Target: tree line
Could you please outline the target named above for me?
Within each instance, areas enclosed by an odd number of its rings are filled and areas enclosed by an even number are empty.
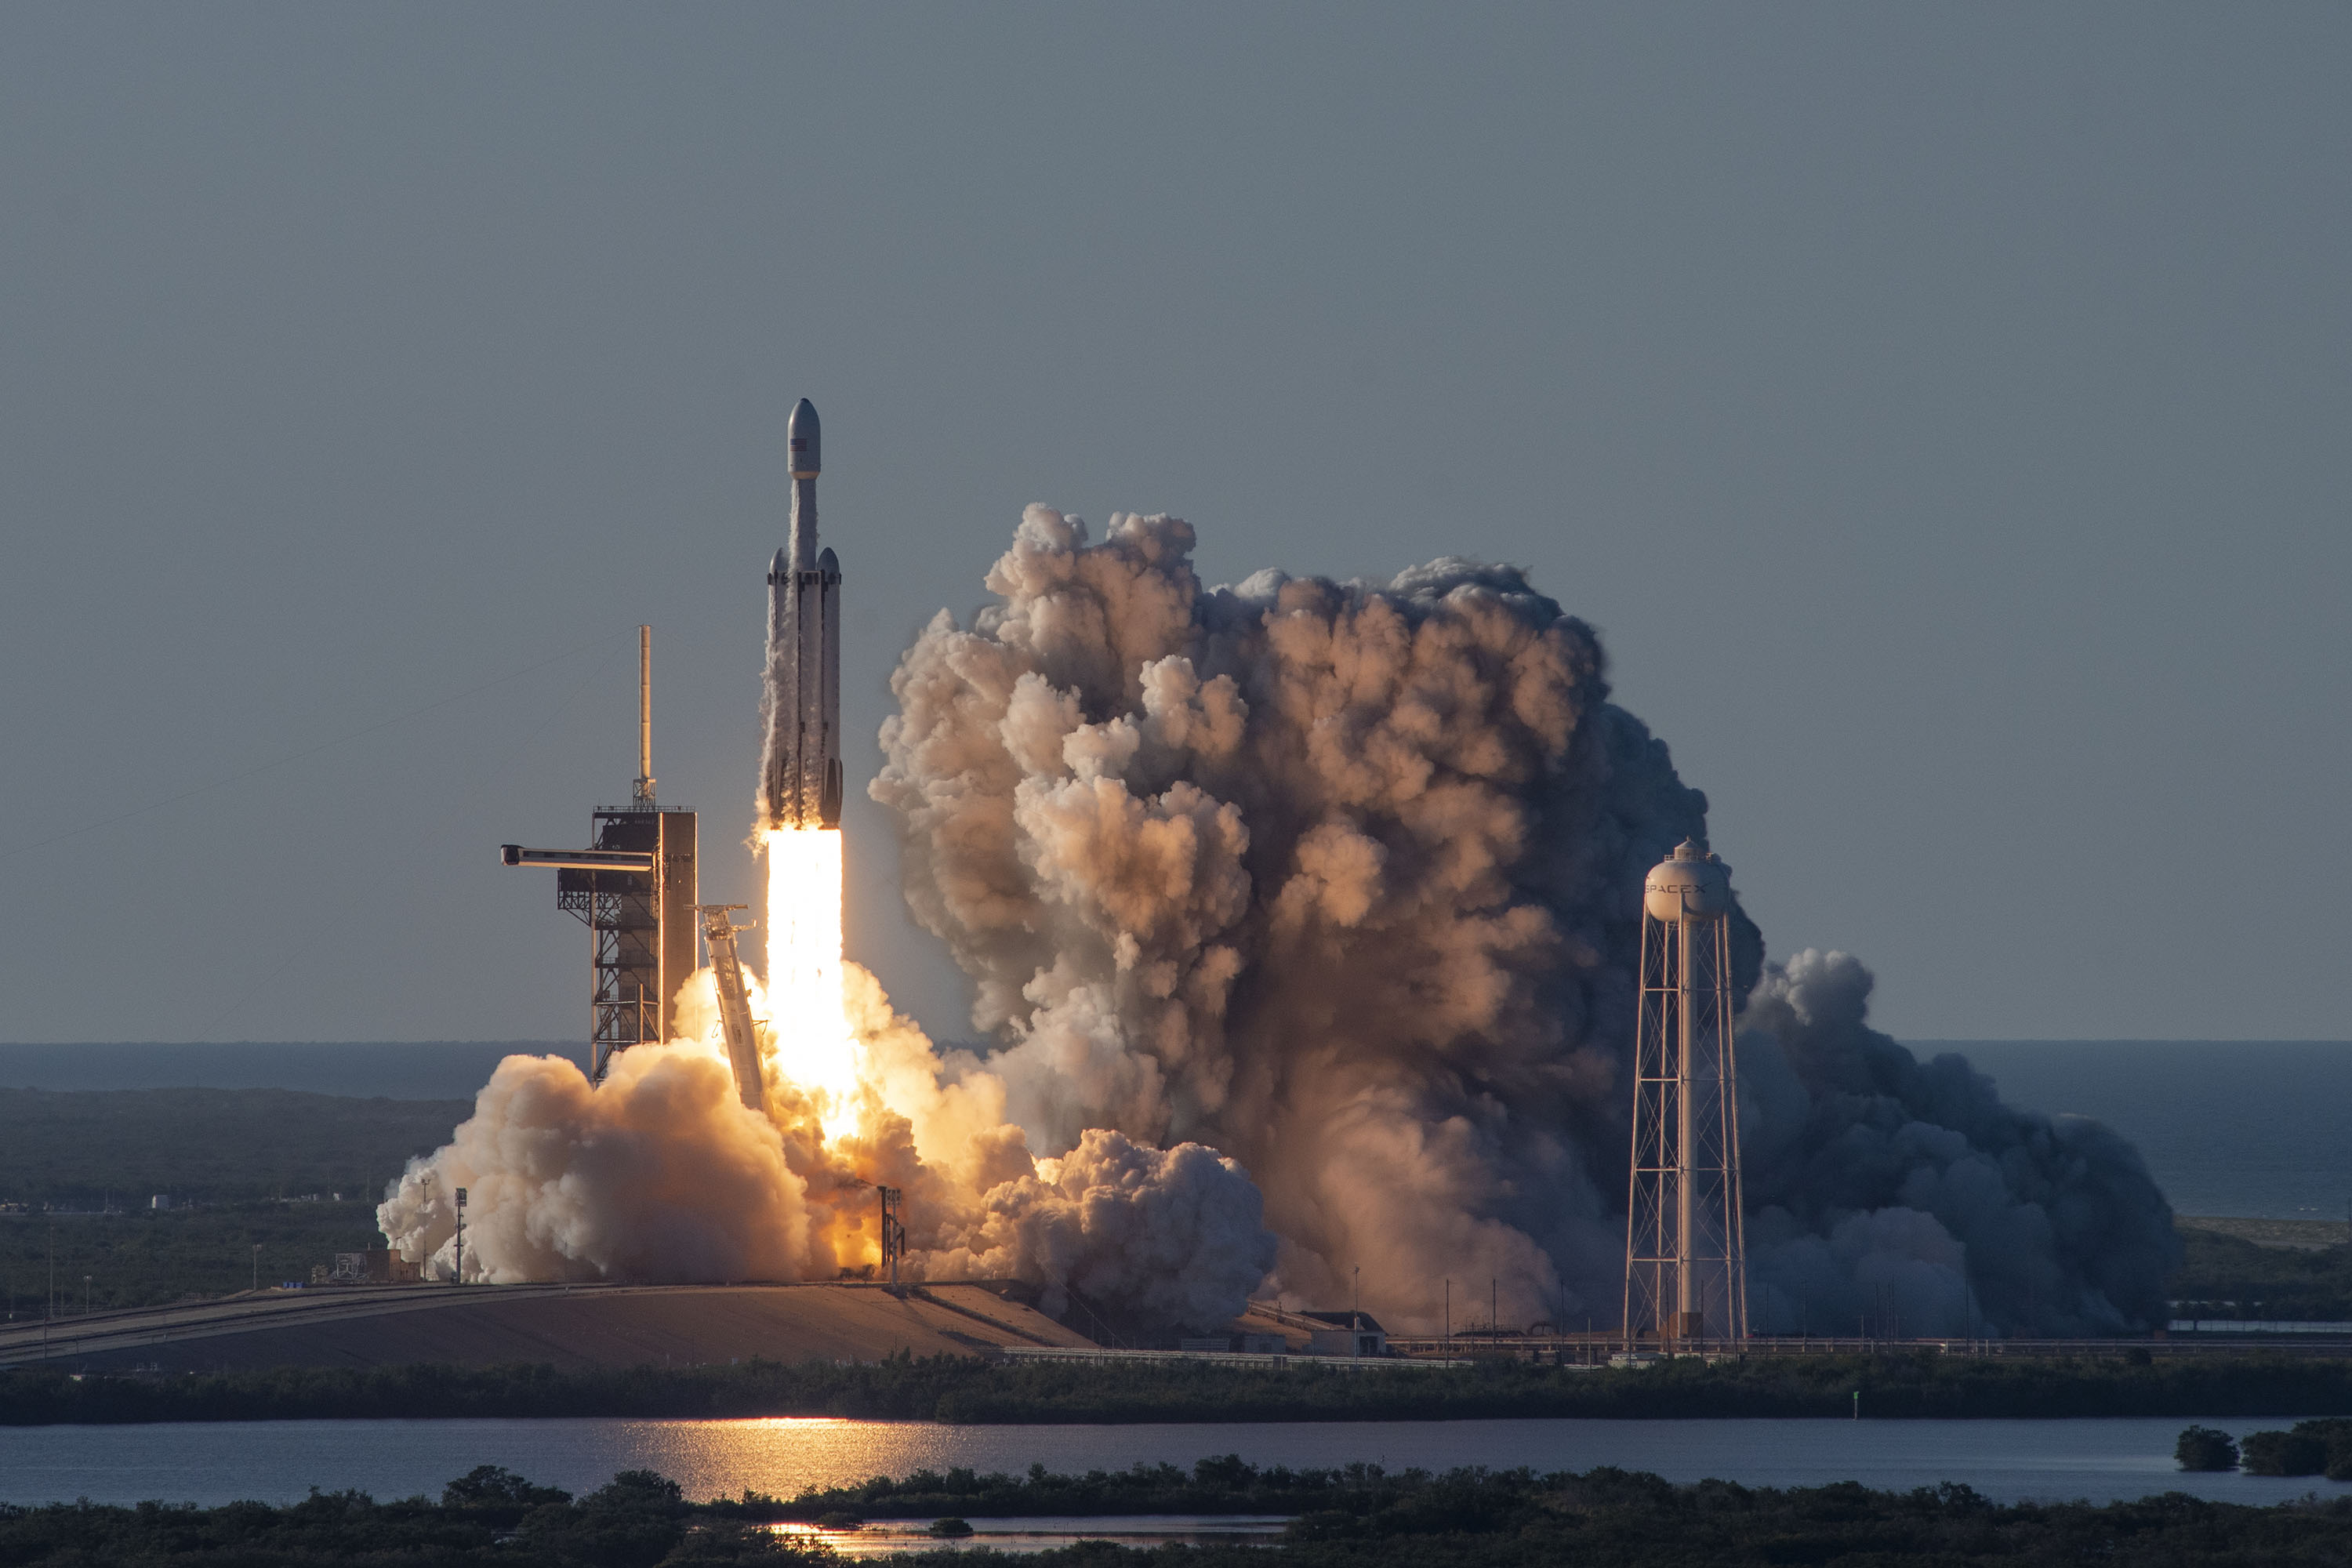
[[[1573,1562],[1581,1568],[1717,1568],[1843,1563],[1897,1568],[2197,1563],[2224,1568],[2340,1564],[2352,1551],[2352,1501],[2338,1500],[2263,1508],[2208,1502],[2177,1493],[2116,1504],[1997,1505],[1962,1485],[1885,1493],[1850,1483],[1807,1489],[1748,1488],[1717,1480],[1685,1486],[1619,1468],[1543,1474],[1526,1469],[1388,1472],[1371,1464],[1325,1469],[1258,1468],[1228,1455],[1183,1469],[1166,1465],[1083,1476],[925,1473],[782,1500],[755,1494],[697,1503],[653,1471],[629,1471],[580,1498],[488,1466],[452,1481],[439,1496],[380,1502],[362,1492],[316,1493],[295,1504],[0,1507],[0,1563],[14,1568],[275,1568],[345,1563],[376,1568],[617,1568],[824,1562],[837,1557],[826,1537],[777,1533],[777,1520],[819,1519],[835,1538],[871,1518],[932,1520],[937,1535],[968,1534],[965,1516],[1264,1513],[1288,1517],[1272,1546],[1124,1548],[1102,1542],[991,1560],[1048,1568],[1527,1568]],[[968,1556],[918,1552],[898,1562],[970,1568]]]
[[[2069,1358],[1980,1358],[1925,1352],[1665,1362],[1644,1368],[1565,1369],[1497,1360],[1465,1368],[1353,1370],[1182,1363],[994,1363],[966,1356],[894,1357],[874,1363],[751,1362],[739,1365],[564,1369],[546,1365],[299,1368],[172,1375],[77,1374],[69,1364],[0,1373],[0,1425],[376,1417],[530,1416],[716,1417],[820,1415],[982,1424],[1443,1419],[1544,1416],[1631,1417],[1846,1416],[1882,1417],[1998,1417],[2219,1415],[2335,1416],[2352,1410],[2352,1361],[2265,1353],[2159,1360],[2144,1352]]]

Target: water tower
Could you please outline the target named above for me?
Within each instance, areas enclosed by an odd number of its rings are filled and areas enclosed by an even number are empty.
[[[1664,1350],[1698,1349],[1706,1340],[1737,1341],[1747,1337],[1743,1230],[1728,924],[1731,904],[1728,868],[1687,839],[1647,875],[1644,885],[1623,1331],[1629,1344],[1649,1340]]]

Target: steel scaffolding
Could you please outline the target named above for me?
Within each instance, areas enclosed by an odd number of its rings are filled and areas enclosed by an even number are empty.
[[[1623,1331],[1628,1347],[1647,1341],[1664,1349],[1701,1349],[1706,1341],[1743,1341],[1748,1330],[1728,920],[1728,873],[1717,859],[1687,842],[1651,873],[1645,887],[1635,1060],[1635,1102],[1631,1152]]]

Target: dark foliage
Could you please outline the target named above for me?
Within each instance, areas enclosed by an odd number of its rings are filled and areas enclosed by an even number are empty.
[[[186,1089],[79,1091],[0,1089],[0,1201],[59,1204],[95,1208],[108,1193],[128,1208],[158,1193],[211,1202],[237,1202],[341,1190],[349,1196],[374,1198],[411,1155],[436,1149],[472,1110],[471,1101],[364,1099],[270,1089]]]
[[[2259,1246],[2244,1239],[2200,1229],[2183,1229],[2184,1261],[2168,1286],[2180,1316],[2288,1321],[2352,1321],[2352,1246],[2305,1250]]]
[[[2327,1455],[2323,1471],[2328,1479],[2340,1481],[2352,1480],[2352,1420],[2334,1418],[2299,1422],[2294,1431],[2319,1436],[2326,1443]]]
[[[441,1500],[443,1509],[460,1511],[494,1522],[513,1525],[539,1506],[571,1502],[571,1494],[553,1488],[541,1487],[501,1467],[484,1465],[446,1484]]]
[[[2242,1463],[2247,1474],[2283,1477],[2318,1475],[2324,1469],[2326,1458],[2326,1444],[2316,1436],[2296,1432],[2264,1431],[2249,1434],[2242,1443]]]
[[[1709,1481],[1688,1487],[1608,1468],[1580,1475],[1475,1470],[1391,1473],[1362,1464],[1334,1470],[1260,1469],[1230,1458],[1181,1470],[1166,1466],[1091,1476],[919,1475],[793,1500],[691,1505],[663,1477],[632,1472],[576,1500],[560,1500],[514,1476],[479,1471],[451,1484],[457,1502],[377,1502],[360,1493],[319,1494],[283,1509],[248,1501],[220,1507],[0,1507],[0,1563],[9,1568],[272,1568],[344,1563],[377,1568],[657,1568],[664,1564],[777,1563],[829,1557],[825,1545],[769,1533],[755,1517],[854,1496],[883,1500],[897,1517],[922,1519],[939,1499],[970,1500],[952,1514],[931,1513],[942,1536],[967,1513],[1085,1513],[1087,1500],[1120,1511],[1250,1510],[1293,1514],[1277,1547],[1124,1549],[1095,1542],[1048,1554],[989,1559],[1049,1567],[1196,1568],[1506,1568],[1569,1563],[1598,1568],[1720,1568],[1839,1563],[1879,1568],[1958,1568],[2085,1563],[2279,1568],[2343,1563],[2352,1552],[2352,1504],[2344,1500],[2263,1508],[2203,1502],[2177,1493],[2116,1505],[1994,1505],[1962,1485],[1885,1494],[1850,1484],[1783,1491]],[[925,1551],[898,1561],[970,1568],[971,1557]],[[511,1527],[489,1517],[520,1499],[527,1510]]]
[[[2243,1468],[2250,1474],[2289,1477],[2325,1474],[2331,1479],[2352,1479],[2352,1420],[2331,1418],[2298,1422],[2291,1430],[2249,1433],[2242,1446]]]
[[[2241,1459],[2238,1445],[2226,1431],[2201,1426],[2190,1426],[2180,1434],[2176,1447],[2176,1458],[2181,1468],[2189,1471],[2210,1472],[2227,1471],[2238,1468]]]
[[[635,1416],[826,1415],[982,1424],[1432,1419],[1578,1415],[1601,1417],[1839,1416],[1852,1414],[1857,1391],[1863,1415],[1879,1417],[2021,1417],[2114,1415],[2331,1415],[2352,1408],[2352,1361],[2259,1353],[2134,1362],[2120,1349],[2112,1355],[2070,1358],[1981,1358],[1920,1353],[1681,1361],[1637,1370],[1550,1368],[1500,1362],[1454,1371],[1236,1367],[1200,1363],[994,1363],[955,1355],[846,1365],[828,1362],[559,1371],[548,1366],[292,1369],[160,1377],[69,1374],[69,1367],[0,1373],[0,1424],[438,1416]]]
[[[345,1194],[347,1202],[251,1202],[188,1211],[0,1215],[0,1308],[18,1321],[39,1317],[47,1293],[51,1253],[64,1320],[83,1310],[85,1274],[90,1277],[88,1300],[94,1310],[166,1304],[192,1296],[218,1296],[248,1289],[257,1271],[253,1246],[261,1246],[257,1273],[263,1285],[308,1280],[312,1266],[331,1263],[335,1253],[384,1247],[373,1204]]]

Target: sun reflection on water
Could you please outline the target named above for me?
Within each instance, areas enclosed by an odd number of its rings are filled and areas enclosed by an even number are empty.
[[[770,1527],[779,1536],[823,1542],[844,1559],[861,1560],[941,1549],[1030,1552],[1066,1548],[1081,1541],[1104,1541],[1135,1548],[1177,1543],[1192,1545],[1271,1543],[1280,1533],[1289,1516],[1178,1516],[1035,1517],[970,1520],[972,1533],[960,1538],[935,1538],[923,1521],[877,1521],[857,1528],[829,1529],[811,1524],[785,1523]]]

